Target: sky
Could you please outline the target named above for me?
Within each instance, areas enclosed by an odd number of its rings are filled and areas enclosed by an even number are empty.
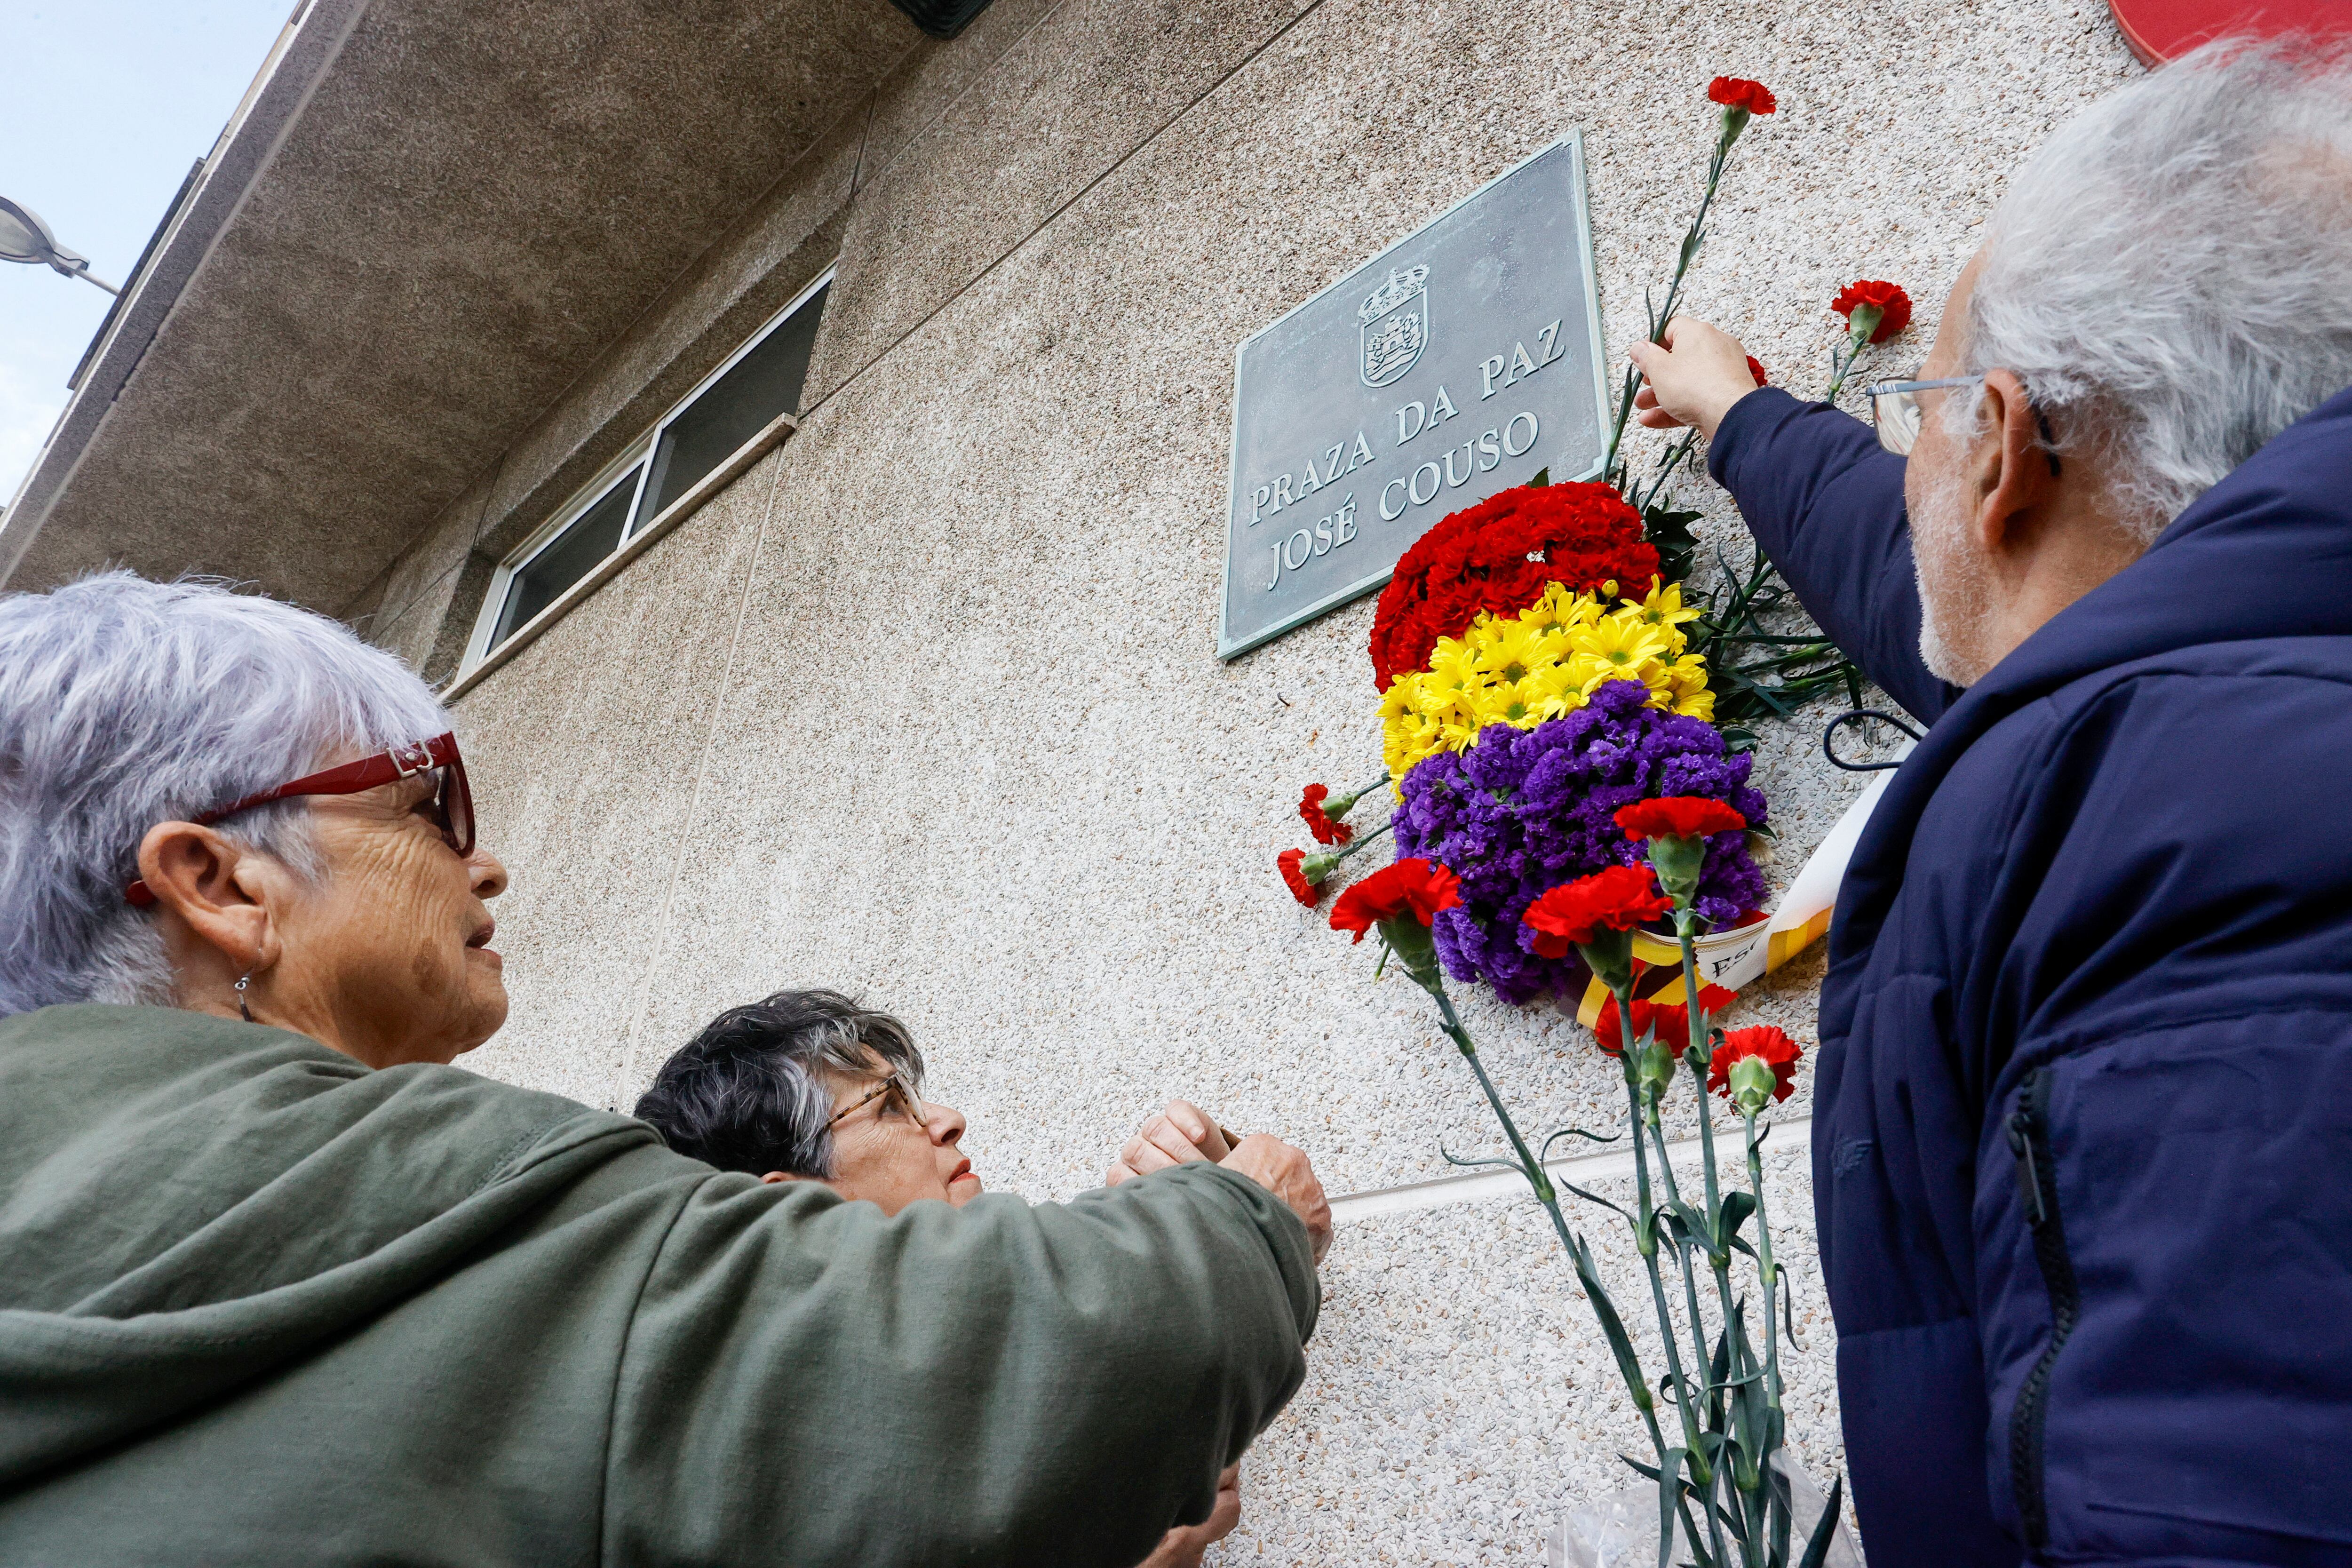
[[[88,258],[91,273],[119,286],[124,279],[194,161],[207,154],[290,13],[293,0],[0,0],[0,100],[7,111],[0,140],[0,193],[42,216],[62,246]],[[40,266],[0,264],[0,503],[14,495],[68,395],[65,384],[111,302],[102,290]]]

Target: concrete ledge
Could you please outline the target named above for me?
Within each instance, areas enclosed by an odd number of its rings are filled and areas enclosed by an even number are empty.
[[[1445,1178],[1343,1194],[1330,1199],[1335,1225],[1463,1203],[1528,1195],[1524,1176],[1516,1170],[1490,1169]],[[1581,1185],[1632,1175],[1635,1167],[1630,1148],[1610,1147],[1604,1152],[1544,1163],[1547,1173]],[[1769,1152],[1810,1149],[1811,1120],[1809,1116],[1769,1124],[1765,1147]],[[1665,1154],[1677,1167],[1701,1159],[1702,1144],[1696,1136],[1667,1144]],[[1727,1146],[1736,1157],[1744,1131],[1736,1123],[1717,1128],[1718,1160],[1724,1159]],[[1726,1169],[1744,1169],[1736,1162]]]

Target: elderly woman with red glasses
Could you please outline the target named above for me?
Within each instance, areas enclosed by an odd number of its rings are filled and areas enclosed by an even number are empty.
[[[909,1203],[888,1213],[810,1182],[765,1184],[669,1149],[646,1122],[482,1079],[447,1065],[498,1029],[508,1007],[488,907],[508,874],[476,837],[469,788],[447,713],[412,672],[334,624],[270,600],[113,573],[39,595],[0,596],[0,1563],[470,1563],[1132,1564],[1219,1506],[1219,1476],[1299,1386],[1329,1214],[1304,1155],[1264,1136],[1059,1205]]]

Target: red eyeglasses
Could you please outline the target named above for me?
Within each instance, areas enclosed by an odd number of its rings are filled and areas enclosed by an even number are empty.
[[[462,858],[470,854],[475,843],[475,821],[469,786],[454,732],[446,732],[431,740],[397,746],[375,755],[308,775],[186,818],[198,826],[207,826],[240,812],[281,800],[306,795],[331,795],[355,794],[430,772],[436,777],[426,813],[449,847]],[[127,902],[142,907],[155,903],[155,896],[142,879],[134,879],[126,888]]]

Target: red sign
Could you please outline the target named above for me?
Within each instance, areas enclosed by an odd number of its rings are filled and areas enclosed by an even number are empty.
[[[2267,37],[2295,31],[2352,32],[2352,0],[2110,0],[2110,7],[2128,45],[2142,62],[2153,67],[2187,52],[2213,38],[2230,36]]]

